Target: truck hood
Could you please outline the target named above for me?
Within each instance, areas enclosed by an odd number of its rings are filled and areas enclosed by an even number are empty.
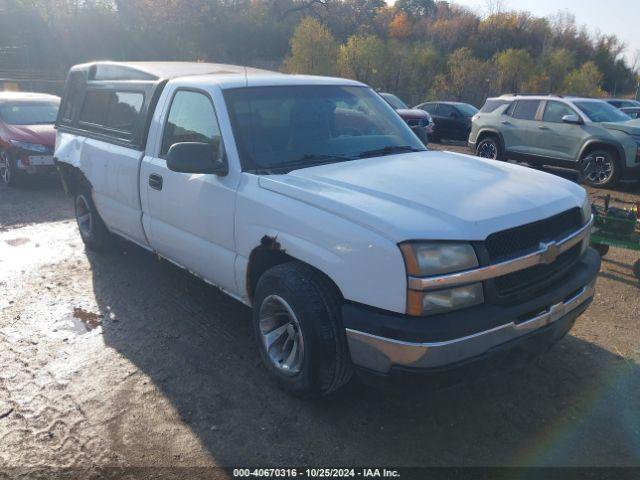
[[[55,132],[54,125],[50,124],[45,124],[41,125],[7,125],[7,129],[11,139],[14,140],[31,143],[44,145],[52,147],[55,145]]]
[[[631,121],[619,122],[614,122],[602,123],[601,125],[606,128],[612,130],[616,130],[621,131],[630,135],[640,136],[640,119],[629,120]]]
[[[577,206],[581,206],[586,194],[580,186],[558,177],[528,168],[449,152],[427,151],[352,161],[297,170],[284,175],[263,176],[258,180],[261,187],[332,213],[374,231],[395,242],[423,239],[442,240],[483,240],[492,233],[543,219]]]

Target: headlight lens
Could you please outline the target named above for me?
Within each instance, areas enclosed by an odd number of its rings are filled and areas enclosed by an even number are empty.
[[[12,140],[11,143],[14,147],[29,151],[37,152],[41,153],[45,153],[49,150],[48,147],[40,144],[37,144]]]
[[[435,242],[415,243],[411,242],[400,245],[405,261],[407,269],[407,273],[412,276],[430,276],[458,272],[473,268],[479,265],[474,249],[470,244],[461,242]]]
[[[407,308],[408,314],[416,316],[425,316],[448,312],[465,308],[484,303],[483,287],[481,283],[470,285],[443,290],[422,292],[416,291],[409,291]]]
[[[592,211],[590,198],[587,195],[582,206],[582,217],[583,225],[587,224],[590,220],[592,215]]]

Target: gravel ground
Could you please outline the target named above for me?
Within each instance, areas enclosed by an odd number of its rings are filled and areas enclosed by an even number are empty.
[[[0,473],[15,466],[15,475],[37,468],[80,468],[87,473],[102,466],[159,467],[306,465],[464,466],[519,465],[554,466],[640,466],[640,284],[630,271],[639,254],[614,248],[604,260],[595,301],[568,337],[547,354],[526,368],[435,393],[394,395],[365,387],[356,380],[334,398],[307,403],[280,392],[266,377],[251,335],[249,309],[135,246],[123,242],[114,252],[99,255],[85,252],[74,224],[71,203],[55,182],[40,182],[21,190],[0,187]],[[640,200],[638,185],[612,192],[615,197]]]

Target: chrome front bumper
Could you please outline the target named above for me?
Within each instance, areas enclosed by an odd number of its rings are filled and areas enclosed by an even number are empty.
[[[420,369],[425,369],[455,364],[481,355],[496,347],[511,341],[554,323],[568,315],[594,297],[596,280],[594,278],[590,283],[562,302],[548,306],[546,310],[524,321],[508,323],[495,328],[468,336],[447,341],[431,343],[412,343],[377,336],[347,328],[347,337],[352,360],[355,365],[382,373],[388,373],[393,366],[399,366]]]

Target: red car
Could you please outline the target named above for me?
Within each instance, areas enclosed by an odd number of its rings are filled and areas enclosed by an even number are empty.
[[[40,174],[54,171],[53,155],[55,144],[55,134],[54,127],[60,103],[60,98],[52,95],[33,93],[13,92],[0,92],[0,177],[6,185],[15,186],[28,175]]]
[[[386,101],[411,128],[421,141],[426,145],[428,144],[430,139],[434,133],[435,126],[430,114],[423,110],[410,108],[398,97],[392,93],[379,92],[380,96]]]

